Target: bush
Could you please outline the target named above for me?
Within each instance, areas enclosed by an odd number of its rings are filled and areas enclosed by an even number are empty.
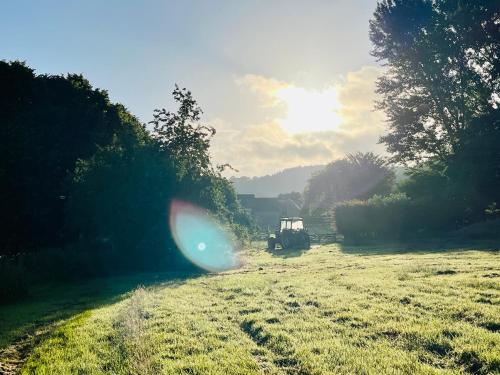
[[[0,257],[0,304],[12,302],[19,300],[27,296],[31,288],[35,285],[41,282],[49,282],[74,281],[89,277],[109,274],[117,271],[105,270],[106,264],[113,264],[110,262],[114,257],[107,257],[106,259],[99,254],[91,253],[87,251],[80,251],[76,249],[47,249],[43,251],[34,253],[25,253],[9,256]]]
[[[11,302],[24,297],[28,294],[29,276],[24,266],[15,259],[0,256],[0,304]]]
[[[367,201],[356,200],[344,202],[336,205],[335,210],[335,218],[338,231],[343,234],[345,239],[349,241],[383,240],[394,239],[401,239],[409,231],[407,218],[411,208],[411,200],[405,195],[400,193],[390,195],[386,197],[375,196]]]
[[[463,225],[461,218],[462,208],[453,201],[444,199],[440,200],[432,199],[413,199],[402,193],[395,193],[384,197],[376,196],[365,201],[356,200],[343,202],[335,206],[335,218],[338,231],[343,234],[346,240],[355,242],[366,241],[404,240],[434,237],[458,228]]]
[[[198,270],[174,248],[169,248],[163,245],[163,256],[159,253],[154,253],[148,248],[133,254],[124,254],[118,249],[114,249],[104,243],[94,243],[88,250],[79,245],[65,248],[44,249],[44,251],[23,253],[10,256],[0,256],[0,305],[17,301],[29,295],[33,287],[42,283],[73,282],[83,280],[87,278],[123,275],[131,272],[144,271],[157,271],[174,270],[192,272]],[[141,245],[141,247],[148,247],[152,243],[148,242]],[[155,249],[159,249],[160,245],[155,245]]]
[[[465,227],[451,233],[452,236],[460,240],[500,240],[500,219],[496,219],[475,223]]]

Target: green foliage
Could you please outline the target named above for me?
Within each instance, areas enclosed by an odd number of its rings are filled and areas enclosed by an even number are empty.
[[[414,208],[423,216],[428,215],[426,226],[433,229],[450,229],[498,216],[495,206],[500,203],[500,101],[500,30],[498,26],[500,18],[500,2],[491,0],[482,1],[442,0],[384,0],[379,2],[370,25],[370,36],[374,46],[373,55],[387,64],[387,70],[378,82],[378,92],[383,95],[378,107],[386,112],[389,124],[389,133],[380,138],[392,155],[391,161],[408,165],[413,168],[409,179],[399,189],[410,197]]]
[[[116,253],[115,265],[143,267],[151,265],[165,266],[167,256],[173,257],[174,246],[168,235],[168,202],[176,186],[175,173],[160,159],[154,147],[148,145],[126,151],[109,147],[101,149],[90,159],[79,162],[73,176],[72,193],[68,201],[68,210],[69,224],[72,231],[86,247],[98,248]]]
[[[79,75],[57,76],[35,75],[32,69],[19,62],[0,62],[0,137],[2,141],[0,147],[0,174],[2,181],[0,192],[4,201],[0,225],[0,253],[16,252],[38,247],[63,244],[66,240],[64,231],[65,219],[65,198],[69,195],[66,183],[69,173],[75,168],[77,160],[91,157],[98,149],[111,143],[126,144],[141,142],[147,135],[143,126],[120,105],[110,103],[107,92],[92,88],[88,81]]]
[[[304,193],[304,208],[307,214],[316,213],[322,213],[332,208],[333,204],[343,201],[354,199],[366,199],[376,194],[382,195],[390,192],[395,178],[394,172],[389,168],[381,157],[371,153],[361,153],[348,154],[345,158],[333,162],[327,165],[325,169],[311,177]]]
[[[422,167],[409,170],[407,173],[407,178],[398,185],[398,190],[406,194],[413,199],[428,199],[434,197],[439,200],[449,195],[449,180],[443,171],[444,167],[441,165],[436,163],[434,164],[428,164]]]
[[[468,240],[472,239],[477,240],[494,240],[498,242],[500,239],[500,219],[495,219],[476,223],[470,225],[462,228],[452,233],[452,236],[460,240]]]
[[[0,62],[0,82],[5,83],[0,90],[0,134],[2,141],[0,148],[0,173],[3,183],[0,189],[5,202],[0,229],[0,254],[15,253],[18,258],[39,259],[40,269],[29,267],[37,279],[65,279],[134,270],[185,268],[187,264],[175,247],[168,228],[169,204],[174,199],[185,200],[206,208],[243,239],[248,238],[252,222],[239,203],[231,183],[220,175],[224,167],[212,165],[209,152],[210,140],[216,131],[200,123],[201,110],[189,91],[176,87],[172,94],[179,107],[174,113],[164,109],[155,111],[152,134],[121,105],[111,103],[105,91],[93,89],[87,80],[78,75],[58,76],[37,75],[22,63]],[[20,255],[28,250],[37,251],[37,256]],[[15,263],[9,263],[9,269],[16,275]],[[48,251],[49,247],[58,248],[55,253]]]
[[[384,0],[379,2],[370,25],[370,36],[374,46],[373,55],[387,64],[387,70],[378,83],[378,91],[383,97],[379,107],[385,110],[390,126],[389,133],[380,139],[393,155],[392,161],[401,162],[422,162],[428,160],[445,160],[447,156],[454,153],[464,140],[469,139],[468,130],[475,119],[487,115],[498,106],[498,94],[500,90],[500,67],[498,63],[500,55],[500,32],[498,25],[500,6],[496,0],[474,1],[450,0]]]
[[[177,85],[172,94],[176,102],[180,104],[177,112],[172,112],[162,109],[154,111],[154,118],[150,123],[154,125],[153,137],[158,143],[161,150],[171,155],[171,160],[176,163],[177,174],[181,179],[187,175],[195,177],[213,173],[213,170],[208,151],[210,146],[210,140],[215,133],[215,129],[211,127],[200,124],[201,109],[193,98],[191,92],[185,89],[180,89]]]
[[[416,199],[404,193],[395,193],[384,197],[376,196],[364,201],[356,200],[339,203],[335,207],[335,218],[338,231],[343,234],[348,241],[359,242],[368,241],[415,240],[442,235],[448,231],[456,229],[463,225],[463,208],[455,201],[449,197],[439,198],[445,195],[443,191],[433,196],[420,197]],[[401,190],[412,191],[413,186],[411,178]]]
[[[487,115],[474,120],[466,131],[467,135],[458,147],[455,153],[448,158],[447,163],[446,174],[449,178],[452,185],[453,193],[464,202],[465,212],[468,222],[494,218],[500,216],[498,211],[494,207],[500,205],[500,109],[496,109]]]
[[[126,146],[114,144],[99,150],[89,159],[79,161],[73,175],[73,188],[69,203],[69,211],[72,215],[72,225],[79,237],[90,244],[101,243],[113,250],[118,250],[126,256],[116,260],[117,264],[123,263],[124,267],[178,267],[180,261],[168,229],[168,219],[169,205],[172,199],[181,199],[197,204],[209,210],[243,237],[247,236],[245,229],[252,224],[237,200],[235,192],[230,183],[212,166],[208,152],[213,130],[198,123],[201,110],[189,91],[176,87],[172,95],[179,106],[177,112],[155,111],[154,129],[153,136],[144,142]]]
[[[389,240],[398,239],[402,239],[411,230],[416,231],[418,228],[410,228],[408,220],[410,213],[411,201],[407,196],[401,193],[397,193],[385,197],[375,196],[365,201],[357,200],[342,202],[335,206],[335,218],[338,231],[343,234],[345,239],[349,241]]]
[[[0,257],[0,305],[11,302],[20,298],[25,297],[28,293],[28,287],[31,280],[29,280],[29,274],[23,265],[17,260],[12,259],[5,257]]]

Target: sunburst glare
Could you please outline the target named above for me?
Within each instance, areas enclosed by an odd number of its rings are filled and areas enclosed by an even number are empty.
[[[330,131],[336,127],[341,123],[341,118],[338,112],[340,105],[338,101],[338,93],[336,87],[330,87],[324,90],[309,90],[304,88],[292,86],[288,86],[277,90],[274,94],[279,99],[284,102],[287,108],[287,117],[278,120],[283,129],[291,133]]]

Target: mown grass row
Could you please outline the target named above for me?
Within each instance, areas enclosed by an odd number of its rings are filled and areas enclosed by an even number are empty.
[[[294,257],[281,257],[255,248],[245,251],[246,266],[242,269],[138,289],[122,301],[82,313],[60,325],[32,353],[23,369],[23,373],[150,374],[344,374],[355,373],[378,374],[486,374],[500,371],[500,265],[498,252],[457,250],[422,252],[372,253],[361,248],[347,254],[338,245],[321,246]]]

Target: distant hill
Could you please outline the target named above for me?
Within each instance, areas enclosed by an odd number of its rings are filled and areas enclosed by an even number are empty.
[[[233,183],[238,194],[254,194],[258,197],[276,197],[280,194],[289,193],[293,191],[299,192],[303,192],[308,179],[310,178],[312,174],[324,168],[324,165],[316,165],[312,166],[302,166],[286,169],[275,174],[258,177],[233,177],[230,179]]]

